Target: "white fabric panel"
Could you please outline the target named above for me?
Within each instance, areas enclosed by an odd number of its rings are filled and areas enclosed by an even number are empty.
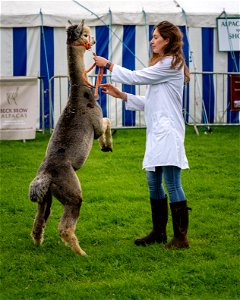
[[[214,122],[219,123],[226,123],[227,121],[227,112],[226,114],[227,108],[227,76],[225,75],[215,75],[214,77],[215,93],[215,103]],[[224,73],[228,71],[228,53],[226,52],[219,52],[218,49],[217,31],[215,28],[214,33],[214,67],[213,65],[214,72],[217,72]]]
[[[202,75],[197,75],[196,77],[192,76],[189,84],[190,86],[190,91],[189,96],[190,94],[189,105],[189,123],[201,123],[202,105],[203,101],[202,100]],[[189,28],[190,49],[191,53],[191,59],[189,67],[190,72],[202,72],[202,41],[201,28]]]
[[[136,26],[136,33],[135,50],[135,54],[137,58],[135,64],[136,68],[134,69],[142,69],[142,68],[147,66],[148,65],[149,53],[149,43],[148,39],[149,33],[149,26]],[[139,127],[145,126],[144,112],[142,111],[137,111],[136,114],[136,126]],[[136,86],[136,94],[139,95],[143,95],[144,97],[146,90],[146,86]]]
[[[7,29],[5,28],[1,28],[0,31],[0,41],[1,45],[0,58],[0,76],[12,76],[13,74],[13,35],[12,28]]]
[[[122,65],[122,44],[120,40],[121,39],[122,41],[123,33],[123,26],[112,26],[112,31],[114,32],[110,32],[110,41],[109,45],[111,45],[109,51],[111,59],[112,62],[116,64]],[[108,109],[107,113],[111,120],[111,123],[112,127],[122,127],[122,101],[109,96],[108,99],[108,106],[107,104]],[[116,86],[121,90],[122,90],[122,85],[118,83],[112,83]]]
[[[122,65],[122,41],[121,43],[123,36],[123,26],[112,26],[112,31],[114,32],[110,32],[110,38],[112,42],[112,49],[113,51],[111,61],[112,59],[112,62],[117,64]]]
[[[148,63],[149,53],[149,46],[148,37],[149,31],[148,26],[136,26],[136,31],[135,50],[135,54],[137,58],[136,61],[135,66],[136,64],[136,69],[142,69],[143,67],[147,67]]]
[[[67,75],[68,73],[67,61],[67,57],[66,32],[65,28],[54,28],[54,74],[57,75]]]
[[[66,28],[54,28],[54,74],[56,77],[54,80],[54,125],[56,125],[57,121],[67,102],[68,96],[68,78],[64,77],[68,75],[67,56],[66,33]]]
[[[41,29],[39,28],[27,28],[27,76],[39,76],[40,70],[40,41]]]
[[[41,32],[40,28],[27,28],[27,76],[33,76],[38,77],[40,72],[40,38]],[[37,115],[36,128],[40,128],[40,110],[41,100],[40,98],[39,104],[36,109],[37,111]],[[38,95],[40,95],[40,90],[38,90]],[[38,88],[40,88],[40,84],[38,84]]]
[[[95,52],[96,55],[96,45],[94,45],[93,44],[92,49],[86,51],[85,54],[85,62],[86,70],[90,68],[94,63],[93,56]],[[96,42],[96,32],[95,27],[90,27],[91,31],[91,35],[94,39]],[[94,70],[91,70],[88,74],[89,77],[90,75],[90,82],[91,80],[91,76],[95,74],[95,68],[92,69]]]

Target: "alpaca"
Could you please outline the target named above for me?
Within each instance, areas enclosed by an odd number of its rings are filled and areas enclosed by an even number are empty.
[[[45,156],[34,179],[31,183],[29,189],[29,196],[32,202],[37,202],[38,207],[31,234],[33,240],[36,245],[41,245],[43,241],[44,229],[51,210],[52,196],[55,196],[63,205],[64,209],[63,214],[58,227],[61,239],[77,254],[83,256],[87,254],[81,249],[75,233],[76,224],[79,217],[82,200],[82,192],[80,182],[76,174],[76,170],[80,169],[87,159],[91,150],[94,139],[99,139],[100,146],[102,151],[112,151],[112,140],[110,124],[110,120],[102,117],[102,112],[101,108],[94,97],[93,89],[86,85],[83,81],[82,74],[85,70],[84,58],[84,54],[87,48],[96,42],[90,36],[90,29],[82,22],[78,25],[70,25],[67,29],[67,45],[68,65],[70,81],[70,95],[65,108],[59,119],[51,137],[47,148]]]

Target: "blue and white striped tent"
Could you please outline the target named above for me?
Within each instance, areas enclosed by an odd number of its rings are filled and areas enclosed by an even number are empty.
[[[44,114],[45,127],[49,127],[49,79],[54,76],[68,74],[66,48],[66,28],[68,20],[78,24],[83,18],[91,28],[96,41],[94,52],[130,69],[138,69],[148,65],[149,43],[153,26],[160,21],[167,20],[179,26],[184,36],[184,52],[190,71],[227,72],[238,72],[240,64],[240,52],[219,52],[216,25],[216,18],[225,10],[225,17],[240,16],[238,0],[215,1],[211,0],[201,0],[201,4],[193,1],[179,0],[178,2],[170,0],[156,0],[142,1],[138,0],[106,1],[84,0],[86,1],[1,1],[1,76],[38,76],[44,79],[44,97],[45,107],[43,113],[39,104],[39,126],[41,127],[41,115]],[[198,98],[200,104],[196,105],[196,100],[193,101],[193,88],[194,82],[190,83],[185,92],[185,110],[187,122],[192,122],[194,118],[198,118],[197,122],[219,123],[219,117],[223,123],[239,123],[239,113],[230,111],[229,101],[230,101],[229,89],[222,91],[213,79],[213,75],[202,75],[199,80]],[[101,104],[104,116],[108,115],[112,120],[113,126],[137,126],[144,121],[142,115],[134,112],[125,111],[122,103],[101,94]],[[58,119],[60,113],[59,94],[59,83],[55,80],[53,85],[52,94],[54,113],[54,122]],[[68,87],[67,82],[63,84],[61,95],[63,99],[63,106],[67,99]],[[140,92],[136,87],[126,86],[121,87],[126,91],[145,93],[142,86]],[[91,51],[86,56],[86,65],[90,67],[93,63]],[[224,99],[218,103],[215,99]]]

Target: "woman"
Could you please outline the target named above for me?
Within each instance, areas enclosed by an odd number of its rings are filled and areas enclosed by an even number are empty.
[[[123,84],[136,85],[148,85],[147,91],[145,96],[138,96],[122,92],[111,84],[102,84],[103,92],[126,102],[126,109],[131,110],[143,110],[147,129],[146,132],[146,149],[142,167],[146,169],[146,175],[149,188],[153,228],[149,234],[135,240],[135,245],[143,245],[155,243],[164,243],[166,248],[189,248],[187,236],[188,224],[188,210],[186,198],[181,183],[181,169],[188,169],[188,164],[184,146],[185,126],[182,114],[182,104],[184,80],[189,81],[189,73],[184,60],[182,49],[182,34],[178,27],[166,21],[163,21],[156,25],[153,30],[151,43],[152,55],[149,61],[149,67],[140,70],[132,71],[110,62],[105,58],[98,56],[93,57],[98,67],[105,67],[112,72],[112,80]],[[174,235],[173,239],[167,244],[167,239],[166,229],[168,218],[168,203],[162,182],[163,176],[170,200]]]

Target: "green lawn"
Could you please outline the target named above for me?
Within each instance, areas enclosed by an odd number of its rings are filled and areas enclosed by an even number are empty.
[[[127,130],[118,130],[114,135],[114,153],[104,153],[100,151],[96,140],[89,158],[83,168],[77,173],[80,179],[83,191],[83,203],[76,233],[79,238],[81,246],[87,253],[89,257],[79,257],[63,244],[58,234],[57,227],[63,209],[58,201],[54,201],[52,214],[48,222],[43,245],[39,248],[33,245],[30,236],[31,229],[37,206],[28,199],[28,186],[35,175],[42,159],[49,139],[49,134],[37,133],[37,140],[24,142],[18,141],[1,141],[1,148],[1,278],[1,300],[22,299],[75,299],[167,299],[240,299],[239,281],[240,277],[239,239],[240,183],[240,129],[236,127],[215,127],[212,134],[204,134],[203,129],[199,129],[200,135],[196,135],[192,127],[187,127],[186,140],[186,149],[190,167],[190,171],[183,171],[183,186],[191,209],[190,216],[189,239],[191,248],[187,250],[166,250],[158,244],[145,247],[136,247],[133,242],[135,238],[147,233],[151,227],[151,220],[149,198],[145,174],[141,167],[145,144],[145,129]],[[169,214],[168,237],[172,237],[171,217]]]

